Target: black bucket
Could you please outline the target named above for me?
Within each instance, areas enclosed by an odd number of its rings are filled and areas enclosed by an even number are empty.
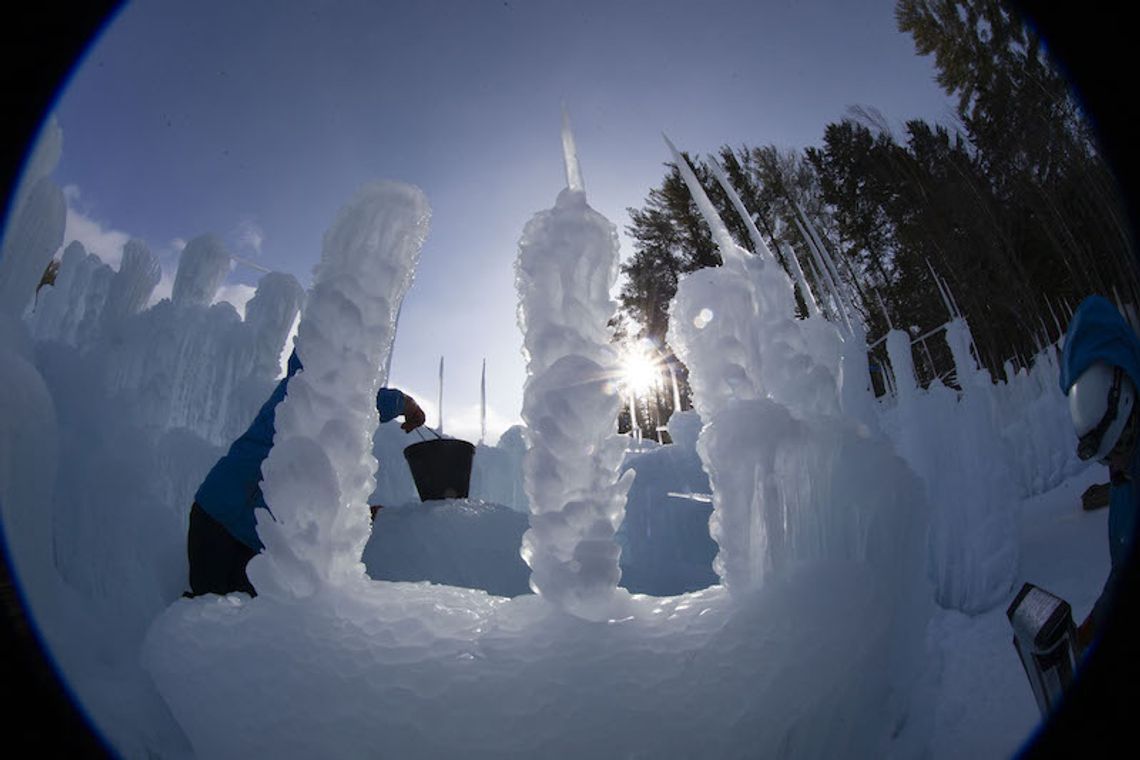
[[[404,455],[410,467],[421,501],[455,498],[464,498],[468,496],[475,447],[467,441],[456,439],[431,439],[410,445],[404,449]]]

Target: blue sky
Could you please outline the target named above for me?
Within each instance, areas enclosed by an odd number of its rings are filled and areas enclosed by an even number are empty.
[[[390,380],[434,407],[439,356],[446,356],[445,430],[477,439],[480,365],[487,358],[490,439],[517,420],[525,372],[516,317],[513,267],[522,227],[534,212],[550,207],[564,183],[560,141],[561,103],[570,110],[589,202],[622,229],[627,223],[626,207],[641,205],[669,159],[662,131],[685,151],[705,153],[727,144],[817,145],[828,122],[840,119],[850,105],[875,106],[895,125],[910,117],[950,120],[950,103],[933,82],[933,68],[894,27],[892,0],[649,2],[406,1],[200,2],[129,3],[89,52],[58,101],[56,113],[64,135],[63,157],[54,177],[68,190],[70,231],[106,258],[117,259],[116,245],[128,235],[144,238],[172,272],[179,242],[209,231],[222,236],[235,254],[310,282],[324,232],[356,188],[372,178],[400,179],[423,187],[433,207],[432,229],[402,315]],[[238,266],[226,292],[238,300],[260,273]],[[632,253],[623,235],[622,257]]]

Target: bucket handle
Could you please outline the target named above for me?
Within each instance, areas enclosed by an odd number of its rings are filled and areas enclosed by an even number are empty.
[[[423,440],[428,440],[422,431],[425,426],[421,426],[416,428],[417,431],[420,435]],[[442,436],[437,432],[434,429],[428,428],[430,430],[435,434],[436,438],[442,440]]]

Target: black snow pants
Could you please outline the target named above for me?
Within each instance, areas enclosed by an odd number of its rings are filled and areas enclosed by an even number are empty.
[[[222,595],[241,591],[256,597],[256,593],[246,574],[246,565],[257,552],[236,539],[196,503],[191,507],[187,543],[190,590],[182,595],[192,597],[210,593]]]

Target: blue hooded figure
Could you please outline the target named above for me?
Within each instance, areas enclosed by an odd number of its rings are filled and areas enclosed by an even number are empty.
[[[1109,602],[1122,575],[1134,542],[1140,493],[1133,484],[1140,471],[1140,448],[1136,446],[1137,435],[1136,390],[1140,377],[1140,339],[1112,303],[1100,296],[1090,296],[1081,303],[1070,322],[1065,338],[1060,375],[1060,388],[1069,398],[1070,411],[1079,440],[1078,455],[1083,459],[1095,459],[1107,465],[1111,480],[1108,531],[1111,572],[1103,590],[1088,618],[1082,624],[1078,635],[1082,648],[1088,645],[1096,631],[1102,627]]]
[[[245,572],[247,562],[264,547],[256,532],[255,510],[268,508],[261,490],[261,466],[273,446],[276,407],[286,397],[289,380],[303,368],[295,350],[289,359],[286,377],[280,381],[249,427],[231,446],[226,454],[213,466],[196,493],[190,515],[188,535],[188,553],[191,590],[183,595],[189,597],[208,593],[223,594],[239,591],[257,595]],[[405,421],[401,426],[407,433],[424,423],[424,414],[412,397],[396,389],[384,387],[378,390],[376,405],[382,424],[403,414]]]

